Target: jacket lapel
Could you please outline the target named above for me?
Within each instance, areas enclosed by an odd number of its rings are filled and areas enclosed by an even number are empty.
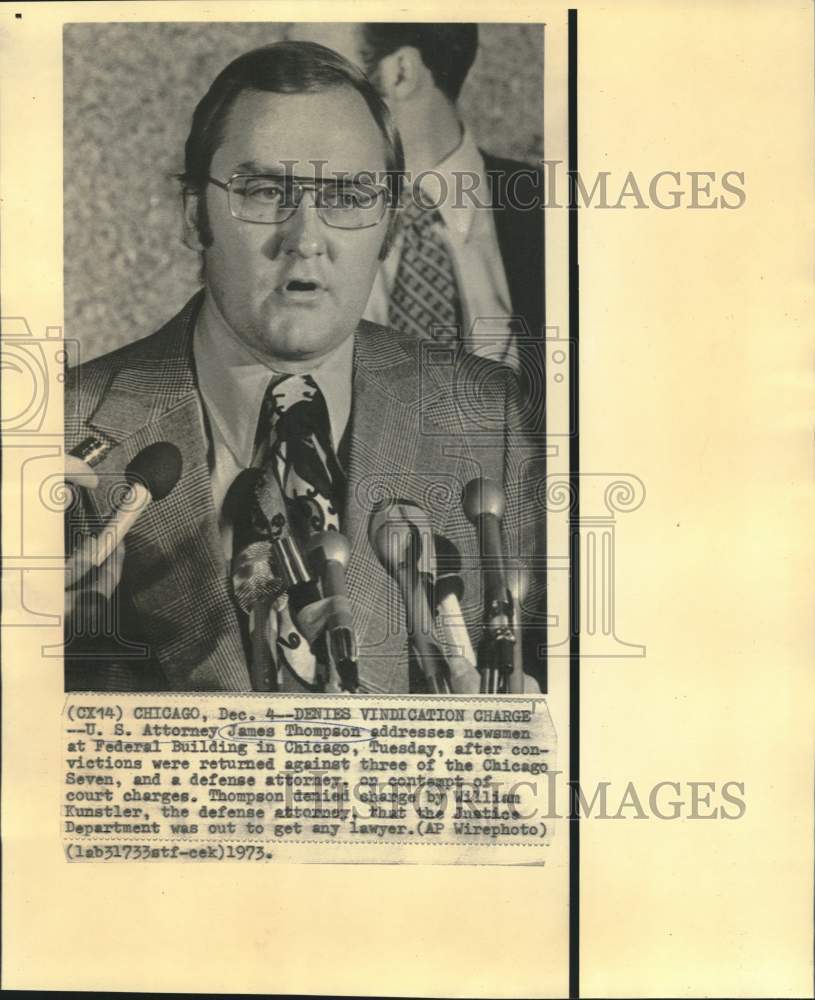
[[[89,423],[91,427],[124,442],[97,468],[102,482],[95,498],[103,514],[110,511],[113,499],[104,483],[121,482],[121,474],[132,458],[148,444],[168,440],[179,448],[183,463],[181,478],[168,496],[148,506],[128,533],[123,580],[143,624],[143,637],[161,664],[172,690],[247,690],[250,686],[237,615],[229,595],[227,573],[211,490],[206,438],[192,359],[192,334],[200,300],[199,295],[158,334],[144,342],[144,349],[119,371]]]

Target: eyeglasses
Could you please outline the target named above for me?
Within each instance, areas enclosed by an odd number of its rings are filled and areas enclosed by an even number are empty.
[[[286,221],[298,210],[305,190],[313,191],[314,205],[320,219],[328,226],[341,229],[360,229],[377,225],[387,212],[390,200],[390,190],[385,186],[369,183],[328,180],[302,181],[290,177],[236,174],[224,182],[209,176],[208,181],[227,192],[230,213],[233,218],[250,223],[277,224]]]

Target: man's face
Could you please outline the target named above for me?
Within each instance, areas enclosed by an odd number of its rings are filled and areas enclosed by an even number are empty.
[[[364,70],[361,48],[360,25],[352,23],[326,23],[294,22],[287,25],[285,32],[285,40],[313,42],[334,50],[359,67]]]
[[[211,184],[205,192],[213,243],[204,251],[207,288],[224,319],[242,342],[267,362],[300,363],[319,358],[348,339],[363,313],[379,262],[380,249],[387,230],[387,217],[373,227],[352,230],[331,228],[318,217],[311,190],[306,190],[297,211],[287,220],[273,225],[239,221],[230,215],[227,192]],[[235,173],[281,174],[286,170],[303,179],[377,173],[385,170],[385,142],[361,95],[348,86],[314,93],[288,94],[248,91],[239,95],[228,115],[224,140],[212,159],[210,176],[225,182]]]

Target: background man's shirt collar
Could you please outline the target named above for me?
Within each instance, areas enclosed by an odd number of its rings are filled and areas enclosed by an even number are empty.
[[[461,140],[456,148],[431,171],[424,174],[420,182],[421,190],[435,206],[443,195],[444,197],[438,209],[445,224],[451,233],[463,240],[468,240],[478,208],[474,201],[481,204],[489,204],[489,195],[483,158],[469,130],[463,125]],[[461,195],[461,187],[473,193]]]

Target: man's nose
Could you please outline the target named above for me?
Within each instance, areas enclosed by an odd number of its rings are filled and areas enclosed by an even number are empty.
[[[314,203],[314,194],[310,191],[304,191],[300,203],[292,216],[283,223],[284,235],[281,248],[283,252],[306,257],[320,255],[326,252],[326,240],[325,225],[320,218]]]

